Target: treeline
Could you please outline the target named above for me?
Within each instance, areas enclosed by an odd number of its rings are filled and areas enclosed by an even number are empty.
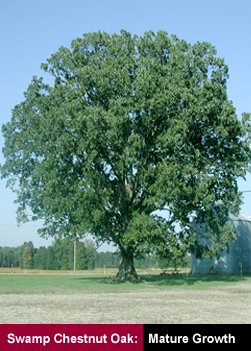
[[[54,243],[46,248],[45,246],[40,246],[39,248],[35,248],[32,242],[26,242],[22,245],[18,247],[0,247],[0,267],[18,267],[22,269],[60,270],[74,270],[74,243],[69,239],[56,239]],[[109,252],[96,252],[94,241],[87,239],[84,241],[76,241],[76,270],[91,270],[95,268],[119,268],[120,257],[117,253]],[[157,260],[153,257],[146,257],[145,259],[139,260],[135,260],[135,268],[144,269],[157,267]]]
[[[35,248],[32,242],[26,242],[22,245],[18,247],[0,247],[0,267],[19,267],[23,269],[59,270],[73,270],[74,266],[74,245],[73,241],[66,239],[61,240],[57,239],[50,247],[40,246],[39,248]],[[87,239],[83,242],[79,240],[76,244],[76,270],[85,270],[94,268],[95,246],[92,240]]]

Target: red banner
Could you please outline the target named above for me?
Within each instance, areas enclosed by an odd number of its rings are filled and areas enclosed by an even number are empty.
[[[10,325],[0,325],[0,348],[5,351],[13,350],[30,350],[59,351],[69,350],[73,351],[78,350],[92,351],[101,350],[99,351],[127,350],[134,351],[143,350],[143,325],[124,324],[120,325],[115,324],[105,325],[84,325],[63,325],[48,325],[44,324],[36,325],[22,325],[12,324]]]

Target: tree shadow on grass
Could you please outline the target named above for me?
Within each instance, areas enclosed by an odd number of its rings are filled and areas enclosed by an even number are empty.
[[[114,276],[98,277],[93,276],[85,277],[77,277],[75,278],[84,281],[88,284],[107,284],[107,286],[123,285],[128,284],[136,285],[140,285],[143,283],[151,284],[156,287],[169,287],[167,286],[174,287],[191,286],[203,284],[208,287],[216,285],[217,283],[221,283],[225,284],[230,283],[236,283],[242,281],[251,280],[251,274],[244,274],[241,278],[240,274],[221,274],[217,275],[211,274],[183,274],[174,276],[172,275],[146,274],[139,274],[141,279],[137,281],[133,282],[127,281],[120,281],[112,278]]]
[[[177,276],[169,275],[146,275],[142,276],[143,280],[148,283],[154,283],[154,285],[163,286],[181,286],[185,285],[190,286],[201,283],[208,283],[210,286],[210,282],[213,285],[218,282],[221,283],[232,283],[246,280],[248,276],[251,276],[251,275],[246,275],[241,278],[240,274],[221,274],[217,275],[209,274],[182,274]]]

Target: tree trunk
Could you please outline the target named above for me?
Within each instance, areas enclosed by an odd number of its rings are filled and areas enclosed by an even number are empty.
[[[121,248],[121,259],[119,267],[119,270],[116,276],[115,280],[120,281],[130,281],[135,282],[140,280],[140,278],[137,274],[134,267],[133,259],[133,255],[132,251]]]

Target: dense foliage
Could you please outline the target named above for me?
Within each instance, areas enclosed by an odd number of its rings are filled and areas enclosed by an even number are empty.
[[[121,34],[89,33],[73,41],[71,49],[62,47],[41,66],[54,77],[54,86],[46,85],[41,78],[34,77],[25,94],[25,100],[14,108],[11,121],[3,126],[5,163],[1,169],[2,177],[8,179],[8,184],[17,194],[19,221],[26,221],[32,212],[32,219],[45,218],[44,227],[39,233],[44,236],[59,236],[81,237],[90,232],[98,242],[113,242],[117,247],[122,258],[118,275],[120,279],[137,278],[134,268],[133,259],[150,253],[170,257],[183,252],[193,252],[201,256],[206,251],[216,253],[225,248],[234,237],[233,229],[225,225],[229,208],[237,212],[242,199],[238,193],[237,178],[245,176],[250,158],[249,140],[250,134],[249,114],[243,114],[243,121],[238,120],[232,102],[227,99],[227,87],[228,69],[223,59],[217,57],[215,47],[204,42],[192,45],[162,31],[145,33],[142,37],[134,36],[124,30]],[[196,232],[191,224],[194,218],[204,223],[212,244],[203,247],[195,240]],[[218,200],[223,200],[224,206],[217,206]]]

